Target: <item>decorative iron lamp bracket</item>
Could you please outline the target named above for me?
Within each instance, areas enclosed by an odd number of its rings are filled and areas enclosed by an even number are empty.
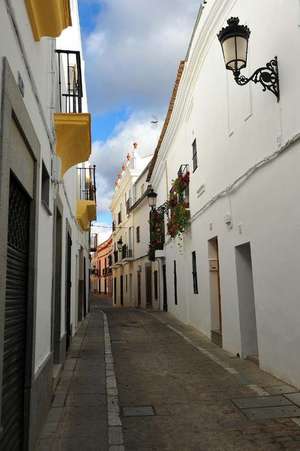
[[[169,213],[169,203],[167,200],[166,202],[156,209],[156,211],[160,214],[166,214],[167,216],[169,215],[168,211]]]
[[[237,84],[241,86],[245,85],[252,81],[256,84],[259,83],[262,85],[264,91],[268,90],[273,93],[276,97],[279,103],[280,97],[279,79],[278,62],[277,57],[276,57],[267,63],[265,67],[258,68],[252,75],[252,76],[248,78],[240,74],[240,71],[236,71],[234,74],[234,77]]]
[[[227,20],[227,26],[221,29],[218,36],[222,49],[226,69],[232,71],[237,84],[242,86],[247,84],[251,81],[262,84],[263,91],[268,90],[274,94],[279,102],[280,99],[279,78],[278,62],[276,56],[271,61],[267,63],[265,67],[258,68],[249,78],[241,74],[241,70],[247,67],[248,47],[248,43],[251,32],[247,25],[241,25],[238,17],[232,17]]]

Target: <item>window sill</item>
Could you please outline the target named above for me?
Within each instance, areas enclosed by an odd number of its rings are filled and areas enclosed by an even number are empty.
[[[42,199],[41,203],[44,208],[49,216],[52,216],[52,213],[47,203],[43,200]]]

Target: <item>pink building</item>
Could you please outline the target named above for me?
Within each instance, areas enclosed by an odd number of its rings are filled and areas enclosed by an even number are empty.
[[[112,236],[109,239],[97,246],[97,249],[93,256],[91,260],[92,271],[91,276],[91,288],[93,292],[106,294],[110,296],[112,295],[112,267],[111,269],[112,261]]]

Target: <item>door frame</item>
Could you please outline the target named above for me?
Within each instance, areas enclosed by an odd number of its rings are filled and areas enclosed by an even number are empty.
[[[71,344],[72,334],[72,321],[71,308],[72,286],[72,233],[71,228],[67,219],[66,220],[66,238],[65,247],[66,251],[65,256],[65,322],[66,344],[66,353],[69,349]],[[70,277],[68,281],[68,273]],[[70,255],[70,259],[68,258]]]
[[[0,231],[2,239],[0,241],[1,268],[0,277],[0,299],[5,299],[7,246],[8,223],[9,181],[11,169],[13,171],[26,191],[27,191],[18,172],[10,165],[16,149],[11,149],[9,141],[11,121],[14,121],[22,137],[34,164],[33,173],[33,192],[30,196],[32,199],[30,217],[28,268],[27,322],[26,333],[25,380],[24,393],[24,451],[31,449],[35,431],[30,430],[31,424],[31,417],[35,414],[32,399],[32,387],[34,380],[35,353],[34,340],[36,329],[37,279],[38,210],[37,201],[40,197],[41,178],[39,169],[41,162],[41,150],[39,141],[29,115],[7,59],[3,57],[1,61],[3,66],[2,89],[1,121],[0,125],[2,132],[0,144]],[[0,356],[3,356],[4,341],[5,303],[0,301]],[[3,432],[1,425],[1,408],[3,361],[1,357],[0,362],[0,438]]]
[[[163,283],[163,311],[168,312],[168,308],[167,291],[167,280],[166,267],[166,263],[163,263],[162,265]]]
[[[146,297],[146,308],[152,308],[153,306],[153,288],[152,265],[150,264],[146,264],[145,267],[145,273]]]
[[[223,335],[222,312],[222,297],[221,293],[220,272],[219,244],[218,235],[208,240],[208,250],[209,272],[210,296],[211,320],[211,340],[217,345],[221,347],[223,346]],[[213,297],[214,295],[213,288],[217,290],[217,301],[218,305],[217,307],[219,328],[217,331],[212,325],[213,317],[212,313],[215,306],[214,304]],[[213,277],[212,274],[216,274],[217,277]]]
[[[63,232],[63,206],[59,194],[58,195],[54,202],[53,211],[54,211],[53,230],[53,268],[55,268],[52,277],[52,303],[51,322],[52,326],[51,331],[52,335],[51,340],[51,347],[53,354],[54,363],[62,363],[65,358],[65,353],[61,345],[62,338],[61,335],[61,326],[62,304],[62,277],[63,261],[62,254]],[[60,242],[61,246],[60,257],[60,264],[57,268],[57,252],[58,248],[57,235],[57,220],[59,214],[60,216],[61,225],[60,228]]]

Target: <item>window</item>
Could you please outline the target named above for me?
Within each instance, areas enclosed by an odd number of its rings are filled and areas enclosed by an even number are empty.
[[[118,214],[118,223],[119,225],[122,221],[121,209]]]
[[[158,272],[156,269],[154,272],[154,292],[155,300],[159,299],[158,298]]]
[[[136,242],[139,243],[140,241],[140,227],[138,227],[140,226],[136,227]]]
[[[126,275],[125,278],[125,291],[128,292],[128,275]]]
[[[193,158],[192,156],[193,160],[193,172],[195,172],[198,166],[197,153],[197,145],[196,138],[193,142],[192,146]]]
[[[193,282],[193,286],[194,294],[198,294],[198,287],[197,272],[197,268],[196,253],[194,250],[192,253],[192,270]]]
[[[41,197],[41,202],[49,208],[49,195],[50,183],[50,179],[49,174],[44,163],[43,161],[42,164],[42,178]]]
[[[177,288],[177,273],[176,262],[174,259],[174,293],[175,305],[178,305]]]

